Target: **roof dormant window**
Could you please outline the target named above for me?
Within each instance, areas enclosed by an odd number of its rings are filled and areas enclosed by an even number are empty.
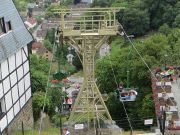
[[[0,18],[0,35],[4,33],[6,33],[5,22],[4,23],[4,18]]]
[[[7,32],[11,30],[12,30],[11,22],[9,21],[7,22],[6,23],[6,30]]]

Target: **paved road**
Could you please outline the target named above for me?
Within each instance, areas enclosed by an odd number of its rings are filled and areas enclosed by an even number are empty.
[[[178,111],[180,115],[180,77],[177,81],[173,81],[172,84],[172,90],[174,94],[175,100],[177,103]]]

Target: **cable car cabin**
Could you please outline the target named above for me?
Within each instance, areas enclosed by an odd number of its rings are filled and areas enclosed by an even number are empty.
[[[136,100],[137,92],[133,89],[123,89],[122,92],[119,92],[119,100],[122,101],[126,102],[127,101],[135,101]]]

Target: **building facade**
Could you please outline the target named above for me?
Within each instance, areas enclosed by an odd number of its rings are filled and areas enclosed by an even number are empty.
[[[27,30],[25,26],[16,9],[12,0],[0,0],[0,133],[7,134],[11,135],[13,131],[21,128],[21,123],[24,122],[24,126],[30,128],[33,126],[32,102],[31,99],[31,87],[30,76],[28,56],[28,49],[27,45],[33,40],[32,37]]]

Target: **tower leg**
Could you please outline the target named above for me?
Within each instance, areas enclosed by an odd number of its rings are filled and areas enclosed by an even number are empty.
[[[91,121],[92,123],[94,119],[99,120],[112,122],[112,119],[106,106],[99,90],[95,82],[95,77],[94,73],[95,65],[95,60],[96,49],[97,51],[96,45],[100,42],[96,41],[93,37],[84,36],[82,42],[82,48],[83,61],[83,65],[84,81],[79,93],[72,110],[69,120],[69,122],[82,122],[86,121],[89,127]]]

